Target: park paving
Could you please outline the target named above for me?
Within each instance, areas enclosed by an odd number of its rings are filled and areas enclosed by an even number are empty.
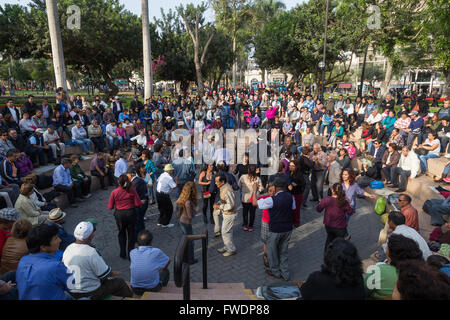
[[[263,261],[263,245],[260,238],[261,210],[257,210],[254,233],[244,232],[242,228],[242,212],[240,208],[235,222],[234,231],[234,239],[237,250],[237,254],[231,257],[224,257],[215,250],[223,246],[222,238],[214,238],[214,225],[208,224],[209,235],[208,246],[208,281],[212,283],[238,283],[243,282],[248,289],[255,289],[259,286],[270,285],[284,285],[293,283],[266,276]],[[93,242],[108,265],[116,271],[120,271],[123,278],[130,281],[130,261],[119,258],[119,247],[117,237],[117,229],[112,211],[108,210],[107,203],[113,188],[111,187],[106,191],[99,190],[88,200],[80,204],[78,208],[66,208],[67,217],[64,227],[69,232],[73,233],[74,228],[79,222],[89,218],[95,218],[98,222],[97,230]],[[315,207],[317,203],[309,201],[309,208],[301,211],[302,225],[293,232],[289,247],[289,266],[291,274],[291,280],[305,281],[310,273],[320,270],[322,264],[326,234],[323,222],[323,213],[317,213]],[[356,213],[351,218],[349,224],[349,231],[352,236],[352,242],[356,245],[361,259],[367,259],[376,250],[379,232],[383,227],[370,202],[363,199],[358,199]],[[157,206],[151,206],[147,212],[146,228],[152,232],[154,236],[153,246],[161,249],[173,260],[177,246],[182,235],[175,212],[171,222],[175,224],[175,228],[165,229],[156,226],[159,213]],[[201,242],[196,240],[195,247],[195,255],[199,262],[191,267],[191,282],[202,282],[202,266],[201,259],[202,255]],[[193,221],[194,234],[201,233],[203,229],[203,222],[200,199],[200,211]],[[171,275],[173,281],[173,263],[170,268]]]

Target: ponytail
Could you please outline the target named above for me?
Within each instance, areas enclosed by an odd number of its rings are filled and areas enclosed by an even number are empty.
[[[337,206],[340,208],[342,208],[345,204],[347,202],[347,198],[343,188],[341,184],[337,183],[332,186],[332,190],[337,196]]]
[[[125,174],[124,174],[120,176],[118,180],[119,186],[126,190],[129,193],[132,186],[132,185],[127,175]]]

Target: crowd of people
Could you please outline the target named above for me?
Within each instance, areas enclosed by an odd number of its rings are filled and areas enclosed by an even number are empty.
[[[418,213],[406,192],[408,181],[428,171],[427,160],[448,155],[450,99],[437,111],[431,113],[427,101],[422,97],[398,107],[390,93],[377,105],[372,97],[359,97],[354,101],[341,95],[336,102],[331,96],[325,101],[301,93],[226,89],[221,92],[207,91],[204,96],[192,97],[182,94],[174,98],[151,98],[142,103],[136,96],[128,109],[117,96],[109,104],[96,97],[91,105],[85,97],[65,97],[64,92],[58,92],[55,106],[49,106],[47,99],[38,107],[31,95],[20,113],[10,98],[0,117],[0,155],[3,159],[1,164],[0,221],[0,298],[28,300],[104,299],[110,295],[127,297],[160,290],[168,284],[170,259],[164,252],[152,246],[153,235],[144,225],[148,207],[156,203],[160,214],[156,228],[175,228],[174,211],[183,234],[193,234],[193,220],[199,210],[204,223],[214,224],[214,237],[223,239],[223,247],[217,250],[225,258],[238,254],[233,232],[242,203],[242,231],[254,233],[257,208],[262,210],[261,237],[264,247],[263,262],[267,276],[291,281],[288,259],[290,240],[293,232],[302,225],[301,210],[311,208],[323,214],[327,238],[324,244],[325,260],[321,271],[310,275],[300,288],[304,299],[386,299],[449,298],[449,261],[445,257],[432,255],[427,243],[419,233]],[[377,198],[374,194],[365,191],[372,181],[384,181],[398,193],[401,211],[389,214],[390,238],[376,253],[382,278],[382,290],[368,285],[371,273],[363,274],[361,262],[348,230],[352,215],[356,215],[358,198]],[[52,202],[61,193],[66,194],[71,206],[90,198],[92,177],[98,177],[102,190],[114,185],[107,207],[114,212],[121,258],[130,261],[131,278],[128,283],[106,263],[93,243],[97,225],[95,220],[80,222],[72,233],[62,227],[66,214]],[[253,164],[248,150],[243,159],[237,159],[237,166],[230,158],[231,150],[214,145],[214,135],[207,134],[213,129],[224,130],[237,128],[279,130],[280,148],[278,173],[269,176],[262,174],[263,164],[260,158]],[[84,155],[94,155],[87,173],[79,166],[80,156],[66,157],[65,147],[79,145]],[[206,133],[202,142],[193,144],[191,149],[181,143],[175,133],[176,128],[193,138],[195,131]],[[52,161],[56,166],[52,177],[32,174],[33,169]],[[429,276],[436,281],[436,290],[424,289],[415,276]],[[200,168],[195,165],[192,155],[199,151],[211,161]],[[194,244],[189,242],[187,263],[195,264]],[[438,225],[448,234],[449,220]],[[54,188],[44,195],[39,192],[46,187]],[[448,198],[442,205],[450,211]],[[355,167],[355,159],[362,164]]]

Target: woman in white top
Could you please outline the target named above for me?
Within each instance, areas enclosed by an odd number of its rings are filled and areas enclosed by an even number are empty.
[[[441,157],[440,156],[440,152],[441,146],[440,141],[437,137],[436,133],[432,132],[428,133],[428,138],[424,143],[424,144],[418,146],[418,148],[421,148],[429,151],[427,155],[420,155],[419,157],[421,165],[422,171],[423,173],[427,172],[427,163],[428,159],[437,158]]]
[[[257,174],[257,169],[256,165],[250,165],[248,169],[248,174],[244,174],[239,180],[238,185],[242,192],[242,198],[241,196],[243,211],[243,230],[246,231],[253,232],[254,221],[255,219],[256,207],[253,206],[251,202],[251,198],[253,191],[253,185],[256,184],[260,187],[258,189],[259,193],[263,191],[262,183],[260,179]]]
[[[364,122],[366,113],[367,106],[367,102],[365,98],[363,97],[360,102],[359,101],[356,105],[355,111],[356,115],[356,126],[357,128],[360,127],[363,122]]]

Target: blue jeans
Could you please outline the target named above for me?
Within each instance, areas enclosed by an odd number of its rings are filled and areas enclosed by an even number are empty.
[[[330,129],[330,124],[323,124],[323,122],[320,126],[320,134],[323,135],[324,133],[325,128],[327,128],[327,132],[329,135],[330,131],[329,133]]]
[[[423,155],[419,156],[420,164],[421,162],[421,167],[423,172],[427,172],[427,160],[429,159],[438,158],[440,157],[434,154],[429,154],[427,155]]]
[[[139,232],[143,231],[145,228],[145,222],[144,220],[147,209],[148,209],[149,202],[150,201],[146,200],[142,207],[138,208],[138,206],[135,210],[136,214],[136,223],[135,227],[136,231],[136,236],[137,236]]]
[[[91,144],[91,140],[87,139],[77,139],[72,141],[74,142],[74,143],[81,146],[84,152],[84,153],[88,154],[90,149]]]

